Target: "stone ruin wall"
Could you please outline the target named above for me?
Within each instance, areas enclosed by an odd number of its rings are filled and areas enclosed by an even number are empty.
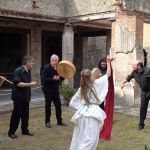
[[[45,14],[43,15],[57,16],[64,17],[81,15],[93,13],[109,11],[113,10],[113,8],[112,6],[115,1],[116,0],[35,0],[38,7],[40,8],[32,8],[32,6],[33,0],[11,0],[13,1],[7,0],[0,0],[0,8],[8,9],[13,10],[26,12],[30,13]]]
[[[128,10],[141,12],[150,14],[150,1],[148,0],[123,0],[126,4],[126,9]]]
[[[88,14],[92,13],[96,13],[108,11],[113,11],[114,9],[115,8],[111,6],[114,4],[115,0],[69,0],[68,3],[66,3],[68,11],[67,15],[70,16],[75,16]]]
[[[89,37],[88,39],[87,50],[86,55],[87,55],[85,59],[84,60],[84,64],[85,64],[84,68],[89,68],[91,69],[95,67],[98,67],[98,63],[99,61],[102,57],[106,57],[106,36],[97,37],[99,36],[95,37]]]
[[[33,0],[0,0],[0,8],[13,10],[25,12],[30,13],[42,14],[44,15],[57,16],[64,17],[65,11],[64,13],[65,9],[65,6],[63,2],[63,0],[35,0],[38,7],[39,5],[39,8],[32,8]]]

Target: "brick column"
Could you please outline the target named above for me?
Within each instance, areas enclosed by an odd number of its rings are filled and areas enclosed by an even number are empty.
[[[115,56],[117,60],[113,63],[115,78],[116,94],[120,99],[120,85],[125,79],[130,72],[131,74],[132,69],[132,65],[134,61],[138,59],[142,60],[144,59],[143,54],[143,21],[141,17],[137,14],[133,12],[132,13],[119,11],[118,13],[117,11],[116,21],[112,23],[112,41],[111,54]],[[126,85],[124,89],[125,94],[124,99],[126,102],[126,104],[131,106],[137,103],[137,100],[136,100],[139,96],[139,86],[137,89],[137,86],[135,82],[131,82],[131,83]]]
[[[62,38],[62,59],[64,60],[68,60],[72,62],[73,62],[74,56],[74,33],[72,25],[68,24],[67,23],[64,27]],[[64,84],[70,84],[68,85],[73,86],[73,78],[71,79],[63,81],[66,83]]]
[[[34,24],[31,28],[31,55],[34,57],[35,63],[32,70],[32,78],[38,80],[40,80],[40,75],[41,59],[41,30],[39,26],[34,26]]]

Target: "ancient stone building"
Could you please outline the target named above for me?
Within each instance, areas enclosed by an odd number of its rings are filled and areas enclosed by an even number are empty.
[[[131,70],[131,67],[134,60],[139,59],[144,60],[143,48],[147,53],[147,65],[150,66],[150,40],[149,36],[150,26],[150,1],[146,0],[77,0],[57,0],[53,1],[49,0],[0,0],[0,45],[1,49],[0,62],[0,74],[4,74],[11,79],[12,73],[15,68],[20,65],[22,56],[29,54],[33,55],[35,58],[35,65],[32,71],[33,78],[40,79],[40,68],[49,62],[49,57],[54,53],[58,54],[61,59],[66,59],[74,62],[77,68],[77,73],[72,81],[68,81],[76,87],[79,87],[79,76],[82,68],[91,68],[97,66],[99,59],[109,54],[116,57],[116,61],[113,63],[116,92],[116,97],[120,97],[120,84]],[[134,105],[139,104],[139,89],[133,81],[132,84],[127,84],[124,89],[125,95],[122,101],[116,103],[124,105]]]

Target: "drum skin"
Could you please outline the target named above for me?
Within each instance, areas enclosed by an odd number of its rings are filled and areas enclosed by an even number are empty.
[[[66,79],[69,79],[74,76],[76,72],[76,68],[73,63],[67,60],[63,60],[59,62],[57,66],[57,71],[59,75]]]

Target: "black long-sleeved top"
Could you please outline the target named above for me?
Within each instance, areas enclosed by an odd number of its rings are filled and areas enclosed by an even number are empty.
[[[54,69],[51,65],[52,64],[49,64],[45,65],[43,72],[43,90],[46,91],[58,90],[58,88],[62,80],[64,80],[64,78],[60,77],[60,80],[55,80],[52,78],[56,75],[58,75],[57,70]]]
[[[126,79],[128,82],[133,78],[134,78],[136,82],[140,85],[141,90],[146,93],[148,92],[149,94],[150,90],[150,68],[146,67],[143,67],[140,73],[139,74],[136,70],[132,71],[133,72],[129,75],[128,76]]]

